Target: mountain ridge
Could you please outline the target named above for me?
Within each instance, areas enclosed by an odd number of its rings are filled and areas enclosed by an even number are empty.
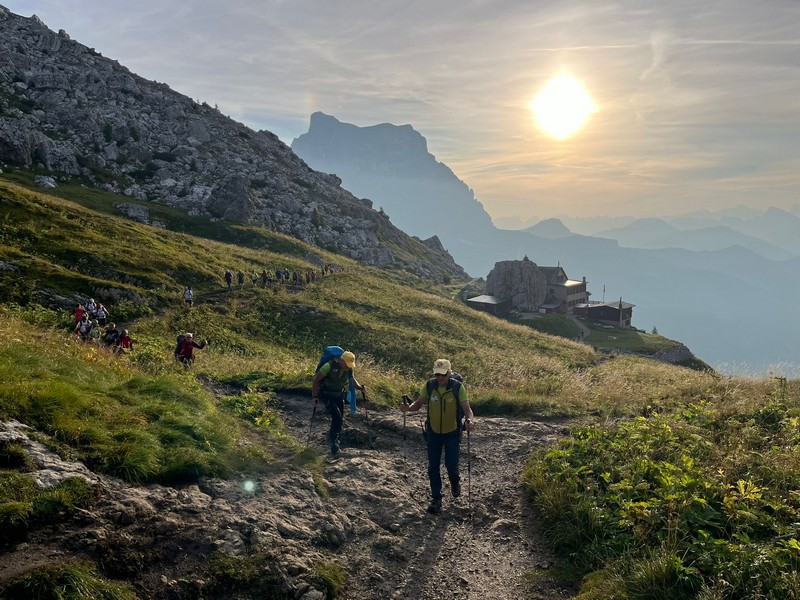
[[[159,202],[198,215],[263,226],[346,255],[370,266],[405,268],[425,278],[467,277],[449,255],[436,252],[398,229],[366,199],[358,199],[342,187],[339,178],[313,171],[270,131],[254,131],[222,114],[216,109],[171,90],[168,85],[143,79],[118,63],[73,40],[62,30],[55,34],[38,17],[24,18],[0,7],[0,162],[28,169],[33,168],[63,178],[79,179],[96,187],[123,194],[138,202]]]

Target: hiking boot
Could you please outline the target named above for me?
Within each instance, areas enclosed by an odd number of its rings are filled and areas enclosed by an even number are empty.
[[[461,488],[460,481],[454,481],[456,482],[451,482],[451,489],[452,497],[454,498],[458,498],[461,494]]]
[[[441,498],[433,498],[427,510],[428,513],[435,514],[440,514],[442,507],[442,502]]]
[[[331,447],[331,454],[334,458],[338,456],[340,449],[339,445],[337,444],[332,444]]]

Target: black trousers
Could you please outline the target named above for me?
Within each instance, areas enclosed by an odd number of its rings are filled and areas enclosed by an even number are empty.
[[[331,417],[331,423],[329,433],[329,441],[331,445],[338,445],[340,440],[340,436],[343,423],[344,407],[344,394],[331,394],[323,393],[322,398],[327,409]]]

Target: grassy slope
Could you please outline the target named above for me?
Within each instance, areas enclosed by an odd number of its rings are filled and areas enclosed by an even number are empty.
[[[271,390],[306,389],[321,347],[336,342],[353,349],[359,357],[358,377],[369,386],[371,399],[390,404],[422,382],[434,358],[447,355],[466,377],[477,414],[596,415],[610,419],[597,429],[603,440],[612,439],[605,460],[619,463],[622,483],[625,461],[651,453],[673,467],[702,464],[703,473],[727,472],[720,484],[723,491],[749,476],[773,507],[752,502],[758,515],[782,504],[794,510],[795,498],[775,481],[796,482],[795,458],[797,386],[793,381],[775,403],[775,382],[734,380],[627,356],[602,361],[591,349],[472,311],[407,275],[373,270],[265,230],[217,224],[216,240],[151,228],[0,181],[0,258],[21,270],[0,272],[0,300],[4,305],[0,335],[0,419],[17,418],[54,435],[64,453],[75,453],[97,468],[132,479],[169,481],[252,468],[253,457],[300,452],[282,437],[270,406]],[[547,499],[559,496],[580,511],[566,514],[555,503],[549,521],[557,532],[588,519],[592,528],[580,531],[572,559],[617,536],[619,514],[601,522],[592,519],[619,505],[620,496],[605,497],[592,479],[594,450],[581,454],[583,432],[576,431],[570,457],[580,480],[560,462],[537,456],[528,478],[538,505],[547,512]],[[108,303],[115,318],[125,318],[136,342],[136,353],[119,359],[69,340],[69,315],[35,308],[42,288],[66,296],[76,293],[120,298]],[[666,419],[666,428],[694,427],[700,413],[708,431],[761,420],[782,432],[776,455],[756,444],[759,429],[747,429],[749,444],[727,444],[722,452],[702,452],[682,438],[674,446],[685,454],[657,453],[645,434],[616,438],[616,417],[640,416],[640,424]],[[344,266],[344,271],[297,292],[245,288],[230,295],[221,291],[222,269],[308,269],[308,251]],[[184,373],[169,360],[175,335],[187,329],[212,340],[211,347],[201,352],[191,373]],[[633,566],[651,559],[622,554],[626,562],[607,548],[581,567],[599,572],[604,583],[627,579]],[[199,379],[243,386],[246,395],[217,401],[198,383]],[[663,493],[670,480],[658,477],[635,489],[651,501]],[[190,312],[180,305],[180,292],[186,283],[193,283],[201,304]],[[235,441],[243,436],[257,439],[256,449],[242,455]],[[657,555],[675,558],[674,538],[667,538]],[[678,490],[674,507],[698,492],[689,485]],[[619,586],[604,596],[595,580],[589,598],[619,597]],[[14,449],[0,451],[4,466],[14,467]],[[763,535],[786,535],[781,522]],[[687,590],[704,585],[688,576]],[[186,454],[194,459],[176,464],[174,457]],[[740,427],[730,439],[742,441]],[[721,531],[730,540],[736,528]],[[225,423],[224,433],[210,424]],[[238,240],[238,246],[218,240]],[[651,545],[660,539],[643,538]]]

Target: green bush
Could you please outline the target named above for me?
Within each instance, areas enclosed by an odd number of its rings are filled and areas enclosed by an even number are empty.
[[[796,492],[797,472],[787,477],[785,454],[800,452],[797,417],[791,417],[786,407],[772,402],[745,413],[722,414],[709,404],[691,405],[678,416],[655,415],[608,427],[579,427],[559,447],[539,452],[530,461],[523,476],[542,515],[543,532],[555,551],[580,574],[596,573],[587,579],[585,598],[612,598],[597,590],[620,587],[605,580],[622,580],[626,598],[692,598],[701,589],[712,590],[719,579],[728,582],[730,597],[786,598],[800,591],[794,579],[779,576],[800,568],[800,497]]]

